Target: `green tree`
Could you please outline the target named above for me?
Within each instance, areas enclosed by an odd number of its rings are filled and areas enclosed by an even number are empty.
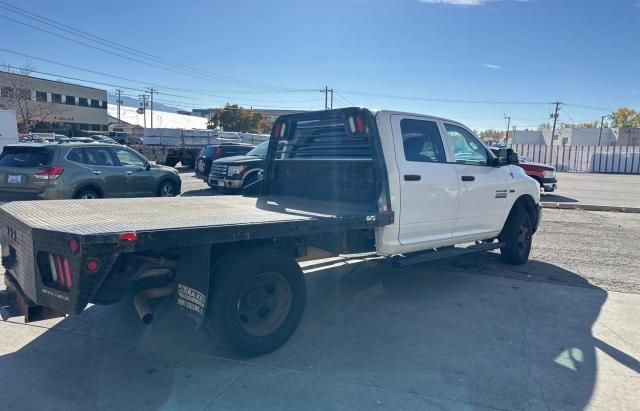
[[[215,110],[208,123],[208,128],[213,129],[221,129],[225,131],[247,132],[254,133],[264,133],[270,131],[271,123],[259,113],[248,110],[236,104],[231,105],[227,103],[224,108]]]
[[[550,130],[552,128],[550,123],[546,122],[548,123],[541,123],[537,128],[538,131]]]
[[[497,140],[503,138],[504,132],[500,130],[490,129],[486,129],[482,131],[479,134],[481,138],[488,140]]]
[[[577,125],[577,127],[584,128],[599,128],[600,126],[600,122],[597,120],[593,120],[595,121],[581,123]]]
[[[630,108],[626,107],[621,107],[613,112],[612,112],[610,116],[611,120],[611,126],[614,127],[630,126],[633,127],[640,127],[640,113]]]

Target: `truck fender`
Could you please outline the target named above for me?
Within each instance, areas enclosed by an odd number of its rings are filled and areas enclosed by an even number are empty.
[[[518,197],[509,210],[508,214],[504,217],[503,230],[505,225],[509,220],[509,218],[517,208],[522,207],[526,210],[529,215],[531,219],[532,226],[534,227],[534,233],[537,228],[536,223],[538,219],[539,208],[532,196],[528,194],[524,194]]]

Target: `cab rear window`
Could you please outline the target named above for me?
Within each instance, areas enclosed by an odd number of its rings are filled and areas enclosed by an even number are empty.
[[[38,147],[5,147],[0,156],[0,167],[6,167],[27,168],[44,166],[49,165],[51,157],[52,151],[46,148]]]

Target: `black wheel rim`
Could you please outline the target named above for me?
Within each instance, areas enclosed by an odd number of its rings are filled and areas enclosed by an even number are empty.
[[[526,254],[530,246],[532,237],[530,227],[527,221],[523,220],[518,227],[517,238],[517,246],[519,254],[522,256]]]
[[[243,329],[249,334],[255,336],[265,336],[271,334],[280,327],[286,318],[291,305],[292,294],[291,289],[288,283],[280,273],[272,272],[265,272],[254,277],[246,286],[243,291],[237,304],[237,317]]]

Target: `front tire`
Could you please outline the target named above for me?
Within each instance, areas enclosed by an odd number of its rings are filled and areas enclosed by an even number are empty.
[[[533,232],[531,218],[525,209],[521,206],[517,206],[511,213],[500,235],[500,241],[505,243],[506,245],[500,249],[502,260],[510,264],[517,265],[524,264],[528,260],[531,249]]]
[[[260,191],[260,185],[257,181],[257,172],[254,172],[249,175],[245,177],[243,184],[242,193],[248,196],[257,196]]]
[[[306,302],[306,284],[301,269],[292,257],[277,249],[266,247],[256,247],[233,252],[222,257],[223,261],[215,269],[205,321],[207,330],[215,342],[227,350],[242,356],[251,357],[268,353],[282,346],[294,333],[302,317]]]
[[[171,181],[167,180],[164,180],[160,185],[158,192],[158,196],[161,197],[172,197],[176,196],[177,192],[176,184]]]

